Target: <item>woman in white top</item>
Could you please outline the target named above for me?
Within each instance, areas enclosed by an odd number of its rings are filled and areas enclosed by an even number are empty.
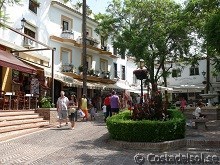
[[[199,102],[198,101],[197,106],[193,114],[194,116],[194,118],[204,118],[207,116],[201,113],[201,108],[203,105],[203,103]]]

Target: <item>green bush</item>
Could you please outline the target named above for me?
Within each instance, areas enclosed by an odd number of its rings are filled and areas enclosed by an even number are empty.
[[[125,111],[116,115],[115,115],[110,118],[108,118],[106,123],[107,125],[108,130],[112,139],[125,141],[138,142],[159,142],[172,140],[176,139],[180,139],[185,137],[185,118],[181,112],[175,109],[171,110],[168,110],[169,119],[165,121],[151,120],[145,120],[137,121],[131,120],[131,115],[129,111]]]
[[[49,97],[43,97],[42,99],[41,97],[40,104],[41,108],[52,108],[53,106],[53,104],[51,104],[51,98]]]

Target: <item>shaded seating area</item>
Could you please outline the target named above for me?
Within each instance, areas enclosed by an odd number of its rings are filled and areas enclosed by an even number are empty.
[[[10,92],[0,91],[0,110],[15,110],[32,109],[36,109],[38,104],[38,97],[31,94],[25,94],[25,92],[19,91],[14,92]]]
[[[1,110],[5,109],[9,109],[9,100],[6,96],[6,94],[5,96],[6,92],[1,90],[0,93],[0,109],[3,109]]]

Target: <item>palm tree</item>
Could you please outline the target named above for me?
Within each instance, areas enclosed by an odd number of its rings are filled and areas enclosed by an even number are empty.
[[[87,66],[86,51],[86,11],[87,9],[86,0],[83,0],[83,10],[82,25],[82,30],[83,34],[82,39],[83,49],[82,53],[83,65],[83,94],[87,95],[87,70],[88,70]]]

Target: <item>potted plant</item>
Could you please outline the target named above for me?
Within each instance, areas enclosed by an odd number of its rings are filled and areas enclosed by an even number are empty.
[[[89,75],[93,76],[94,74],[94,69],[90,69],[88,72]]]
[[[83,65],[80,65],[78,68],[79,72],[83,72]]]
[[[41,108],[52,108],[53,106],[51,103],[51,98],[49,97],[44,97],[42,98],[41,98],[40,102]]]

